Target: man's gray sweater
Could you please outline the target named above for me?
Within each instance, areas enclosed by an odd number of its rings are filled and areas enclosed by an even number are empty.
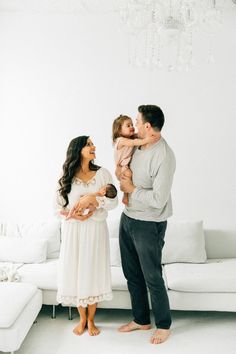
[[[164,138],[161,137],[158,142],[145,149],[135,149],[130,166],[133,174],[133,183],[136,187],[133,193],[129,194],[129,203],[123,212],[129,217],[140,220],[161,222],[165,220],[172,215],[171,188],[176,165],[174,153],[168,145]]]

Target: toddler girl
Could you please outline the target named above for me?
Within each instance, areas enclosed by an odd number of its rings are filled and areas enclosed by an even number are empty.
[[[116,177],[120,180],[123,175],[131,179],[132,173],[129,167],[129,164],[131,160],[133,152],[135,146],[139,146],[144,145],[151,143],[155,143],[158,139],[155,137],[149,137],[141,139],[136,136],[132,120],[129,116],[124,115],[120,115],[119,117],[114,120],[112,128],[112,134],[114,150],[114,156],[116,167],[121,167],[121,174]],[[128,194],[124,193],[122,201],[126,206],[128,203]]]

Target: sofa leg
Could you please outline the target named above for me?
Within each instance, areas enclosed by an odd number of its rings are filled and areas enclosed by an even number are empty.
[[[74,319],[72,317],[72,308],[70,307],[68,307],[68,319],[70,320]]]
[[[56,306],[54,305],[52,305],[52,314],[51,318],[54,319],[56,318]]]

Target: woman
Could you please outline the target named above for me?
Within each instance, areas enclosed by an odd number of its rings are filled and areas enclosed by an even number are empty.
[[[62,225],[62,240],[59,263],[58,276],[58,284],[57,301],[67,306],[75,305],[78,309],[80,316],[80,321],[73,331],[75,334],[80,335],[84,332],[86,325],[90,335],[96,335],[100,333],[99,329],[95,326],[94,318],[98,302],[112,299],[110,268],[109,249],[109,239],[108,230],[106,222],[107,210],[114,209],[117,205],[117,198],[111,199],[104,196],[100,197],[93,195],[97,192],[104,186],[109,183],[113,183],[110,173],[104,168],[98,166],[93,163],[95,156],[95,147],[88,136],[81,136],[72,140],[69,145],[67,152],[66,160],[63,166],[63,174],[59,181],[59,187],[56,199],[56,208],[58,213],[65,216],[65,211],[72,211],[70,218],[63,218]],[[89,204],[93,204],[96,209],[83,216],[83,211]]]

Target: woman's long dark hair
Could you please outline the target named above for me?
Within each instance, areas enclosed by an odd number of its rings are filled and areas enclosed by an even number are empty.
[[[82,148],[86,146],[89,136],[80,136],[73,139],[70,143],[67,150],[66,159],[63,165],[63,173],[62,177],[58,181],[60,186],[59,193],[63,198],[66,203],[62,206],[65,207],[69,204],[68,195],[71,190],[71,186],[73,178],[76,172],[80,169],[81,165],[82,158],[81,153]],[[97,171],[100,167],[94,164],[92,160],[89,163],[89,169],[93,171]]]

